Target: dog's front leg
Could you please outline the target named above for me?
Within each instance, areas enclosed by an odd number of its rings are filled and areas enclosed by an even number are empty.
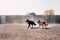
[[[30,23],[28,26],[29,29],[30,25]]]

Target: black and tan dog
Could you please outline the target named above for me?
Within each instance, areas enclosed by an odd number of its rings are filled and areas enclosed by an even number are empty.
[[[43,29],[45,27],[46,29],[48,24],[45,23],[47,22],[41,22],[40,20],[36,23],[38,23],[40,28],[41,25]]]
[[[36,25],[34,21],[30,21],[28,18],[26,21],[28,25],[28,28],[32,26],[32,27]]]

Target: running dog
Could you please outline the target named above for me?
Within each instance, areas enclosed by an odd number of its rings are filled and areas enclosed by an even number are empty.
[[[35,26],[36,25],[34,21],[30,21],[28,18],[26,21],[28,25],[28,28],[32,26],[33,28],[33,24]]]
[[[40,27],[41,25],[43,29],[45,27],[46,29],[48,24],[45,23],[47,22],[41,22],[40,20],[36,23],[38,23]]]

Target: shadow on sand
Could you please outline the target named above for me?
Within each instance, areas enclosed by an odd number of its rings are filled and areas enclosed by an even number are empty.
[[[50,28],[41,28],[44,29],[52,29]]]
[[[31,27],[31,29],[38,29],[40,27]],[[41,28],[44,29],[52,29],[50,28]]]
[[[38,29],[40,27],[31,27],[31,29]]]

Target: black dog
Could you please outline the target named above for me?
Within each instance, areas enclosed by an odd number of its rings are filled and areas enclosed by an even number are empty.
[[[35,26],[36,25],[34,21],[30,21],[28,18],[26,21],[28,24],[28,28],[32,26],[33,28],[33,24]]]

